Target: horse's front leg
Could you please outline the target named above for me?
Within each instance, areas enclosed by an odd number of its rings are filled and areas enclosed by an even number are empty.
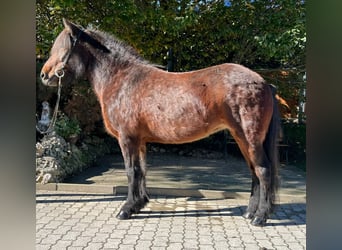
[[[118,219],[129,219],[133,213],[137,213],[145,206],[149,199],[147,194],[146,187],[146,175],[145,152],[145,145],[139,142],[141,141],[130,138],[120,138],[119,142],[124,160],[126,172],[128,180],[128,192],[127,199],[117,216]]]

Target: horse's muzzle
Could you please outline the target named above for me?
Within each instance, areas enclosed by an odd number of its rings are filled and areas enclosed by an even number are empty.
[[[51,78],[47,73],[46,73],[42,71],[40,75],[42,83],[47,86],[51,86],[55,87],[58,86],[57,81],[57,76],[56,78],[54,74]]]

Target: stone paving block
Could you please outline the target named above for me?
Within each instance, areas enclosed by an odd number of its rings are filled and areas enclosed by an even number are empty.
[[[199,238],[198,237],[198,232],[197,232],[195,227],[195,231],[194,228],[191,228],[191,231],[190,229],[185,231],[184,235],[184,239],[186,240]]]
[[[140,240],[152,240],[154,238],[155,234],[154,232],[148,231],[142,231],[142,232],[139,237]]]
[[[117,223],[117,217],[116,219],[114,215],[111,219],[110,217],[106,222],[106,225],[111,225],[113,228],[116,224],[117,226],[118,221]]]
[[[46,216],[42,217],[44,216],[40,217],[41,218],[39,222],[39,223],[44,224],[44,226],[48,223],[54,219],[54,217],[48,216]],[[40,215],[38,214],[37,214],[38,216]]]
[[[175,233],[173,234],[171,234],[168,239],[170,243],[182,243],[183,241],[183,234]]]
[[[135,249],[150,249],[152,245],[152,241],[142,240],[140,239],[137,243],[135,247]]]
[[[178,242],[171,242],[171,244],[170,242],[166,248],[168,250],[176,250],[183,249],[183,247],[182,243]]]
[[[228,239],[231,238],[235,237],[239,237],[239,231],[238,233],[237,229],[228,229],[230,230],[225,230],[225,234],[226,234]]]
[[[197,248],[199,243],[200,242],[196,239],[188,239],[190,240],[185,240],[183,243],[184,248]]]
[[[228,242],[231,247],[243,247],[243,241],[239,238],[228,238]]]
[[[99,230],[99,228],[89,227],[85,229],[81,234],[81,236],[86,236],[93,237]]]
[[[57,235],[49,234],[51,235],[47,235],[46,238],[44,238],[41,242],[42,245],[48,244],[53,245],[57,243],[57,241],[61,239],[61,235]]]
[[[117,239],[121,239],[126,235],[127,231],[127,230],[120,229],[116,229],[113,231],[114,232],[110,234],[110,238]]]
[[[77,231],[69,231],[67,232],[63,235],[61,239],[66,240],[71,240],[73,241],[77,239],[77,236],[78,238],[81,234],[81,232]]]
[[[82,250],[85,248],[81,247],[79,247],[71,246],[66,249],[68,250]]]
[[[87,246],[90,241],[91,243],[91,237],[87,236],[81,236],[77,237],[77,239],[75,241],[74,240],[72,246],[82,247],[86,247]]]
[[[293,243],[298,241],[296,237],[292,234],[291,233],[287,233],[285,234],[281,234],[280,237],[287,243],[291,243],[291,242]]]
[[[59,227],[63,222],[63,221],[52,220],[51,222],[50,220],[50,222],[46,224],[44,228],[47,229],[55,229]]]
[[[186,229],[184,233],[187,233],[189,231],[197,231],[197,224],[196,222],[192,222],[190,223],[186,223],[184,226],[185,230]]]
[[[50,244],[39,244],[38,246],[37,244],[35,249],[38,250],[50,250],[51,246]]]
[[[256,239],[255,235],[254,235],[251,233],[247,234],[241,234],[241,237],[240,235],[241,240],[245,243],[255,243]]]
[[[165,247],[167,246],[168,238],[167,236],[157,236],[155,237],[154,238],[152,242],[153,244],[153,247]]]
[[[275,246],[275,249],[278,250],[293,250],[287,247],[289,246],[285,245],[287,246]]]
[[[103,244],[101,243],[90,242],[84,249],[85,250],[96,250],[103,249]]]
[[[92,238],[92,242],[101,242],[101,243],[106,241],[106,239],[109,239],[110,235],[109,233],[96,233],[94,237]]]
[[[122,221],[121,223],[117,225],[116,229],[119,230],[123,230],[127,231],[127,228],[128,230],[131,226],[131,222],[127,221]]]
[[[149,249],[152,250],[165,250],[166,247],[162,246],[153,246]]]
[[[162,228],[164,229],[158,229],[155,233],[155,235],[156,237],[167,236],[165,237],[169,236],[170,232],[170,231],[167,227],[166,229]]]
[[[215,250],[215,247],[212,245],[204,244],[200,244],[199,246],[199,250]]]
[[[262,232],[256,232],[254,233],[253,234],[253,235],[256,239],[261,240],[268,240],[268,235],[266,233]]]
[[[109,234],[114,232],[114,230],[115,230],[113,225],[109,224],[108,223],[108,221],[106,222],[107,224],[103,224],[101,227],[100,229],[99,227],[99,233],[109,233]]]
[[[75,226],[79,223],[80,219],[76,218],[71,218],[69,219],[64,221],[63,224],[63,225],[68,226],[68,225],[73,226]]]
[[[286,245],[286,244],[283,238],[279,237],[271,237],[269,238],[271,243],[276,246],[281,246]]]
[[[139,235],[127,235],[121,240],[122,244],[127,245],[136,245],[136,244],[139,239]]]
[[[89,227],[89,223],[82,223],[80,222],[78,223],[72,227],[72,230],[75,231],[83,232],[84,231]]]
[[[227,241],[215,241],[214,244],[214,248],[217,250],[223,250],[230,249],[230,247]]]
[[[36,237],[38,237],[42,239],[46,238],[46,237],[52,233],[53,229],[47,229],[43,228],[41,229],[36,233]]]
[[[70,240],[61,240],[59,241],[54,245],[51,247],[51,250],[57,250],[66,249],[70,246],[72,245],[72,241]]]
[[[201,236],[200,234],[199,239],[200,246],[202,243],[202,245],[205,244],[203,245],[209,244],[207,245],[212,245],[214,244],[213,239],[212,237],[208,235],[205,235]]]
[[[94,222],[96,218],[96,217],[95,215],[91,215],[87,214],[86,216],[81,219],[81,222],[85,223],[89,223],[90,224]]]
[[[305,245],[304,245],[297,243],[289,243],[288,245],[289,249],[305,249]]]
[[[261,248],[263,247],[267,249],[274,249],[274,248],[270,240],[268,239],[258,239],[258,237],[256,241],[260,247]]]
[[[81,211],[77,211],[77,213],[75,213],[72,217],[72,218],[77,219],[78,218],[79,219],[83,219],[87,214],[87,212]]]
[[[118,249],[120,244],[121,244],[121,240],[119,239],[107,239],[105,243],[104,244],[104,249]]]
[[[212,237],[215,242],[218,241],[225,241],[227,240],[227,236],[222,232],[218,233],[214,233],[213,231]]]
[[[255,242],[253,243],[244,243],[244,248],[250,250],[259,250],[261,249]]]

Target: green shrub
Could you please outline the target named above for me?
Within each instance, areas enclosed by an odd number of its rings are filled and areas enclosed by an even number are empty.
[[[63,112],[57,120],[55,126],[56,133],[60,136],[66,139],[71,137],[72,136],[77,136],[81,133],[81,129],[77,120],[68,118]]]
[[[284,142],[288,145],[288,157],[290,162],[300,166],[305,169],[306,155],[306,125],[305,123],[301,123],[289,121],[285,121],[282,125],[284,139],[283,137]]]

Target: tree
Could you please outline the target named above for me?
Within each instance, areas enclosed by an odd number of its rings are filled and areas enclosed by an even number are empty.
[[[41,57],[46,57],[53,40],[62,28],[61,18],[66,17],[78,23],[85,25],[89,24],[116,35],[136,47],[142,55],[156,63],[166,64],[165,54],[171,46],[177,57],[177,70],[189,70],[225,62],[233,62],[240,63],[253,68],[264,67],[303,67],[305,59],[305,45],[306,41],[305,22],[305,2],[301,0],[258,0],[250,1],[242,0],[220,1],[207,1],[175,0],[171,1],[143,0],[104,1],[70,0],[66,1],[58,0],[39,0],[37,4],[37,54]]]

